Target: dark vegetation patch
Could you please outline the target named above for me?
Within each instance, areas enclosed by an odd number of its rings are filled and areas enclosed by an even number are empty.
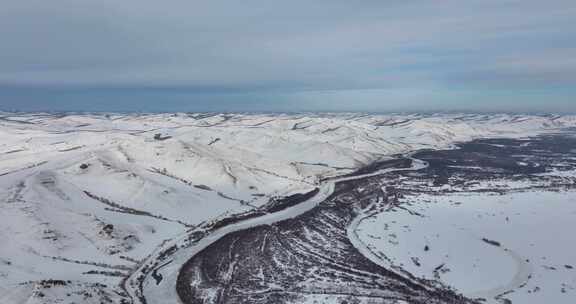
[[[415,277],[401,269],[387,269],[370,261],[354,247],[348,238],[347,228],[360,211],[381,212],[401,208],[406,210],[404,197],[423,192],[432,192],[439,195],[456,187],[461,189],[478,184],[483,181],[500,179],[538,181],[547,181],[547,188],[567,189],[575,185],[576,181],[538,174],[555,170],[576,170],[576,161],[565,161],[576,158],[576,138],[563,135],[549,135],[534,138],[520,139],[485,139],[459,144],[456,150],[421,151],[412,156],[429,163],[429,167],[415,171],[398,171],[337,183],[333,194],[319,206],[297,217],[272,224],[260,226],[227,234],[190,259],[182,268],[177,281],[177,291],[183,303],[248,303],[253,304],[302,302],[308,295],[327,295],[346,298],[346,302],[354,303],[368,297],[376,303],[386,303],[400,300],[416,304],[463,304],[478,303],[477,300],[465,298],[438,282],[440,274],[451,271],[442,264],[434,270],[436,280],[427,280]],[[401,157],[397,159],[374,163],[347,176],[367,174],[388,168],[409,168],[412,159]],[[304,201],[314,195],[310,192],[278,200],[269,205],[271,211],[278,206],[291,206]],[[220,221],[213,227],[218,228],[260,215],[257,211]],[[485,243],[495,246],[502,246],[499,242],[484,238]],[[426,244],[423,251],[430,251],[434,244]],[[417,259],[411,259],[416,266],[422,262]]]

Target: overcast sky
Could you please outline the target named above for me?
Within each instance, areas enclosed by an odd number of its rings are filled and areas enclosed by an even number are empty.
[[[537,111],[576,112],[576,2],[572,0],[425,0],[417,1],[395,0],[301,0],[279,1],[268,0],[220,1],[171,0],[161,1],[135,0],[0,0],[0,110],[169,111],[427,111]]]

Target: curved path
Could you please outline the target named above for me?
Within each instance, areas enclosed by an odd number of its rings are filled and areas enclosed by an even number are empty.
[[[483,298],[495,303],[499,303],[498,298],[503,295],[519,288],[526,284],[531,277],[533,272],[532,265],[524,258],[513,250],[501,247],[503,254],[509,255],[516,265],[516,271],[507,283],[483,290],[464,293],[465,296],[472,299]],[[351,242],[362,254],[373,262],[385,268],[400,274],[408,274],[402,268],[396,265],[385,256],[380,255],[373,250],[365,243],[361,240],[356,231],[363,220],[372,216],[380,212],[368,212],[356,217],[349,226],[347,231],[348,237]]]
[[[531,264],[526,261],[526,259],[521,256],[514,251],[506,248],[501,249],[512,258],[516,264],[517,270],[515,274],[508,283],[485,290],[473,292],[465,295],[471,298],[479,298],[492,299],[496,300],[502,295],[515,290],[521,287],[528,282],[532,275],[533,270]]]
[[[388,168],[365,174],[328,179],[320,183],[318,193],[308,200],[280,211],[263,215],[255,218],[251,218],[216,229],[197,242],[189,246],[185,246],[189,233],[167,241],[145,260],[124,282],[124,288],[134,304],[159,303],[181,303],[176,290],[176,283],[181,266],[198,253],[227,234],[257,226],[269,224],[296,217],[314,208],[329,197],[334,191],[336,183],[371,177],[390,172],[414,170],[419,170],[427,167],[427,163],[412,158],[411,167],[407,168]],[[166,259],[166,249],[175,248]],[[154,272],[154,277],[150,276]]]

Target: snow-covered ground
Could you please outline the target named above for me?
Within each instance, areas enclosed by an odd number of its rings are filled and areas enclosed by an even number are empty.
[[[393,265],[400,266],[414,275],[430,279],[437,279],[470,297],[487,299],[498,302],[493,298],[512,290],[504,296],[516,303],[573,303],[576,293],[576,249],[572,232],[576,230],[576,193],[570,191],[566,192],[526,191],[502,195],[491,193],[461,193],[445,195],[434,195],[424,194],[409,198],[409,210],[398,208],[363,219],[355,230],[361,242],[365,244],[377,255],[386,256]]]
[[[0,303],[54,303],[58,302],[109,303],[117,302],[120,283],[166,240],[182,234],[194,226],[262,206],[272,198],[310,191],[315,188],[321,178],[345,174],[372,161],[423,148],[447,148],[456,142],[485,137],[522,137],[576,126],[576,116],[555,116],[444,114],[438,115],[282,114],[75,114],[61,115],[41,113],[21,114],[0,113],[0,257]]]

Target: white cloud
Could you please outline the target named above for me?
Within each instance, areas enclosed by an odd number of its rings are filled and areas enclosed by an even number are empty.
[[[3,9],[0,13],[0,83],[9,84],[157,85],[224,86],[248,88],[274,87],[284,89],[338,89],[403,87],[466,85],[465,80],[474,86],[475,75],[488,68],[520,85],[524,79],[517,72],[537,68],[552,73],[559,70],[571,80],[576,71],[558,62],[573,60],[572,52],[562,50],[576,46],[576,38],[576,8],[571,1],[494,1],[399,1],[283,1],[134,1],[91,0],[19,1],[0,0]],[[542,55],[535,61],[516,60],[503,63],[503,59],[537,53]]]

